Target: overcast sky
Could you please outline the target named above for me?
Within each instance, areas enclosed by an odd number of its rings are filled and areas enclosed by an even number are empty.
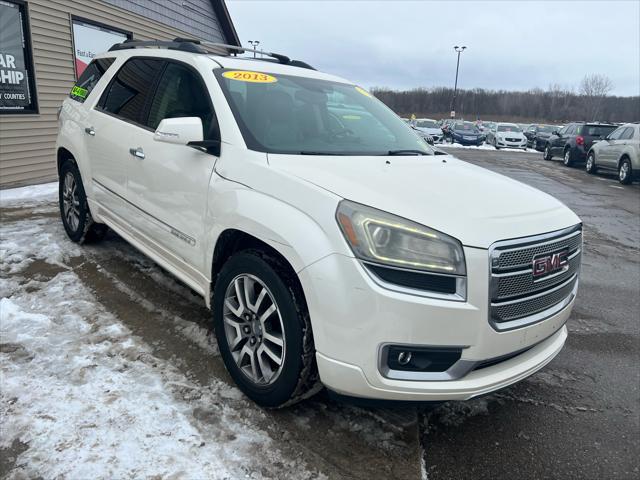
[[[247,40],[261,40],[260,47],[306,61],[321,70],[345,77],[366,87],[381,86],[399,89],[454,85],[456,57],[452,46],[465,44],[468,48],[461,56],[459,87],[522,90],[538,87],[546,89],[552,83],[575,88],[586,73],[598,73],[608,75],[614,83],[613,95],[640,95],[640,0],[614,1],[416,1],[246,0],[227,0],[228,7],[243,45],[248,46]]]

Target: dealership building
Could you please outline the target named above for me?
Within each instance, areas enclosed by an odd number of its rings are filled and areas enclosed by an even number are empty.
[[[241,44],[223,0],[0,0],[0,188],[52,181],[57,178],[55,152],[58,108],[69,93],[75,81],[94,55],[107,50],[114,44],[129,39],[146,40],[185,37],[236,45]]]

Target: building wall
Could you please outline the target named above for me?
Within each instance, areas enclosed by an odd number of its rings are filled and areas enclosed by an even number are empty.
[[[184,31],[165,24],[183,25],[187,28],[205,29],[202,22],[192,24],[174,22],[167,18],[168,10],[158,9],[152,16],[165,18],[166,22],[151,21],[143,16],[132,11],[149,2],[141,0],[131,0],[127,2],[120,0],[27,0],[39,114],[24,114],[0,115],[0,188],[56,180],[55,144],[57,133],[57,110],[75,82],[74,59],[72,42],[71,15],[87,19],[132,32],[134,39],[144,40],[155,39],[172,39],[176,37],[194,37],[194,31]],[[206,29],[207,39],[222,40],[219,23],[211,21],[211,28]],[[209,3],[208,16],[213,15],[209,0],[184,0],[204,10]],[[130,3],[128,11],[110,3]],[[168,2],[158,0],[153,3],[169,6]]]
[[[209,41],[220,42],[224,41],[221,27],[213,10],[211,0],[102,0],[108,3],[122,8],[191,34],[191,38],[198,38]]]

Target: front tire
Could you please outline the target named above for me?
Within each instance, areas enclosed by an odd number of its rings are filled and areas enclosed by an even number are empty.
[[[619,182],[625,185],[632,183],[632,168],[630,160],[627,158],[625,158],[621,161],[618,172]]]
[[[216,281],[213,300],[214,327],[221,355],[228,371],[240,389],[250,398],[261,406],[273,408],[281,407],[295,403],[315,393],[320,385],[318,379],[313,338],[307,307],[301,290],[294,276],[279,259],[259,250],[245,250],[234,255],[224,264]]]
[[[587,173],[592,174],[598,173],[597,172],[597,167],[594,152],[590,152],[587,158],[586,164],[585,168]]]
[[[74,242],[78,243],[93,242],[102,240],[108,231],[108,226],[94,222],[88,204],[86,195],[79,170],[75,161],[70,159],[65,161],[60,169],[59,176],[59,204],[62,222],[68,237]]]
[[[551,149],[549,144],[548,143],[545,147],[543,155],[543,159],[548,161],[552,160],[553,156],[552,157]]]

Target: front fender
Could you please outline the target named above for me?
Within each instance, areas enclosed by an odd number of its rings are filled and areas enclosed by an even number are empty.
[[[219,177],[214,180],[215,186],[210,190],[214,193],[209,200],[208,219],[204,224],[212,226],[205,237],[209,243],[206,247],[205,265],[212,265],[215,247],[218,239],[224,230],[235,229],[251,235],[268,244],[286,258],[297,273],[307,266],[332,253],[338,252],[348,254],[347,247],[336,223],[334,217],[338,201],[325,195],[322,201],[315,202],[314,211],[316,218],[325,219],[320,222],[300,209],[279,199],[237,183]]]

